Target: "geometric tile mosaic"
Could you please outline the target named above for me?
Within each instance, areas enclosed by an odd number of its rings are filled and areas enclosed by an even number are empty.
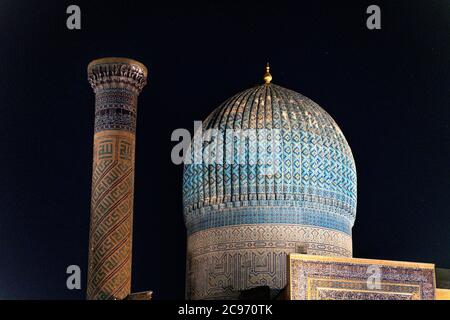
[[[284,266],[286,255],[295,251],[295,245],[305,245],[316,254],[346,256],[351,255],[351,229],[355,221],[357,198],[355,163],[349,146],[342,132],[332,118],[316,103],[300,94],[273,84],[264,84],[246,90],[230,98],[210,114],[195,133],[190,152],[185,158],[183,182],[183,196],[184,216],[188,234],[188,253],[187,296],[196,299],[233,297],[237,291],[266,283],[273,288],[282,288],[286,282]],[[278,232],[271,240],[261,239],[261,249],[252,248],[252,239],[232,240],[248,233],[251,229],[265,225],[278,227]],[[227,229],[212,253],[206,249],[217,234],[209,230]],[[345,246],[328,243],[335,235],[345,235]],[[325,239],[316,233],[327,231],[331,238]],[[302,230],[310,235],[303,238]]]
[[[381,260],[318,256],[297,254],[290,254],[288,260],[288,277],[287,298],[291,300],[435,300],[435,270],[433,264],[393,261]]]

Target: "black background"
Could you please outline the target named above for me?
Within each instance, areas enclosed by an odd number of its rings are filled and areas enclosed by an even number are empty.
[[[153,290],[155,299],[184,298],[185,240],[181,200],[182,167],[173,165],[170,158],[172,131],[177,128],[193,129],[193,121],[203,119],[225,99],[236,93],[261,82],[266,60],[271,62],[273,82],[310,97],[331,114],[345,134],[354,154],[358,175],[358,207],[353,239],[355,257],[431,262],[450,268],[450,205],[449,201],[450,177],[450,95],[450,3],[446,1],[313,1],[206,4],[194,3],[157,5],[149,1],[29,1],[3,0],[0,7],[0,299],[82,299],[85,295],[92,155],[94,96],[86,78],[86,66],[92,59],[108,56],[124,56],[139,60],[149,67],[149,83],[140,95],[137,136],[133,279],[133,291]],[[74,263],[83,269],[82,290],[69,291],[66,287],[66,268]],[[366,29],[366,7],[371,4],[380,5],[382,14],[382,30]],[[82,30],[68,30],[66,9],[71,3],[81,6]]]

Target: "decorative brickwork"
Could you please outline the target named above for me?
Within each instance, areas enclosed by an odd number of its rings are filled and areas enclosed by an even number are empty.
[[[130,295],[131,279],[132,238],[135,146],[135,134],[137,107],[137,98],[140,91],[145,84],[147,71],[141,64],[128,59],[114,58],[95,60],[88,67],[89,80],[96,94],[95,127],[93,158],[93,169],[89,250],[89,261],[87,299],[122,299]]]
[[[188,290],[190,299],[229,299],[238,297],[239,291],[263,285],[269,286],[273,289],[283,289],[286,283],[287,255],[296,252],[302,246],[307,246],[309,254],[327,254],[333,256],[341,256],[352,257],[352,245],[351,236],[344,233],[323,228],[298,225],[278,224],[253,224],[249,225],[229,226],[209,229],[195,233],[188,238]]]
[[[435,300],[435,270],[433,264],[417,263],[394,261],[317,256],[293,254],[288,257],[288,299],[297,300]]]

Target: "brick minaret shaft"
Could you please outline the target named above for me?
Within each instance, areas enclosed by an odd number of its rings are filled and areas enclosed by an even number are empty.
[[[95,129],[94,140],[89,251],[87,299],[122,299],[130,295],[131,283],[132,237],[134,181],[135,144],[135,135],[138,95],[146,84],[147,70],[144,65],[134,60],[123,58],[103,58],[91,62],[88,66],[88,79],[95,93]]]

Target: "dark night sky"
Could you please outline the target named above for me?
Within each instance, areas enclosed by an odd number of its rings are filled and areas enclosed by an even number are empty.
[[[149,83],[140,96],[138,117],[133,272],[133,291],[152,289],[158,299],[184,298],[185,238],[181,199],[182,167],[173,165],[170,159],[172,131],[177,128],[193,129],[193,121],[203,119],[226,98],[261,81],[265,62],[270,61],[275,83],[299,92],[314,100],[332,115],[345,134],[354,154],[358,175],[358,206],[353,238],[355,257],[430,262],[450,268],[450,94],[450,3],[446,1],[359,1],[351,6],[349,1],[296,1],[288,5],[277,1],[254,4],[214,5],[157,6],[149,1],[97,1],[84,2],[3,0],[0,5],[0,196],[0,299],[82,299],[85,295],[92,154],[94,95],[87,81],[86,68],[91,59],[107,56],[123,56],[137,59],[149,67]],[[365,27],[366,7],[377,3],[382,9],[382,30],[370,31]],[[66,266],[77,264],[83,269],[82,290],[66,290]],[[82,12],[82,31],[71,31],[66,28],[66,6],[78,3]]]

